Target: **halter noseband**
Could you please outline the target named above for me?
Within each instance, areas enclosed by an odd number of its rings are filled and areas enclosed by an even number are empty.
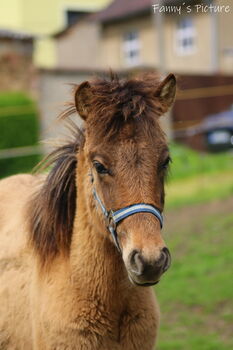
[[[99,197],[95,189],[95,187],[93,190],[93,194],[95,199],[99,205],[102,211],[102,212],[106,219],[107,223],[107,227],[119,252],[121,252],[121,250],[118,239],[117,234],[116,227],[117,229],[117,224],[124,219],[132,215],[137,213],[144,212],[150,213],[152,214],[159,220],[161,228],[163,227],[163,217],[161,213],[157,208],[152,205],[147,204],[143,203],[134,204],[118,210],[117,211],[109,210],[108,212],[103,203]]]

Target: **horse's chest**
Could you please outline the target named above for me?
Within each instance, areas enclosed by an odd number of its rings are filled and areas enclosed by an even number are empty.
[[[108,318],[102,315],[97,319],[91,317],[87,317],[81,316],[73,322],[67,324],[63,327],[47,333],[50,337],[49,342],[49,349],[82,349],[95,350],[99,349],[104,350],[119,350],[119,328],[116,323],[111,323]]]
[[[108,307],[97,300],[96,300],[89,303],[85,306],[81,308],[76,318],[74,323],[79,331],[80,333],[84,333],[88,334],[93,335],[97,338],[108,338],[117,341],[119,337],[120,317],[120,310],[115,310]]]
[[[85,349],[102,349],[100,350],[118,349],[120,334],[120,320],[121,318],[119,312],[115,312],[114,310],[110,310],[104,305],[97,300],[89,301],[91,300],[79,301],[79,306],[74,307],[73,310],[64,310],[63,315],[59,323],[49,319],[48,322],[43,322],[44,330],[50,338],[50,348],[65,349],[68,343],[71,349],[76,349],[77,344],[81,343],[85,345]]]
[[[115,304],[113,299],[112,303],[104,303],[102,298],[93,297],[80,299],[80,297],[72,298],[66,296],[66,298],[62,298],[62,303],[58,302],[58,298],[51,300],[49,304],[40,304],[40,320],[37,324],[37,330],[40,337],[48,347],[43,347],[40,349],[79,350],[123,350],[139,350],[137,349],[151,350],[154,343],[157,320],[154,314],[153,305],[149,304],[150,308],[145,312],[146,308],[145,301],[143,309],[140,312],[140,303],[138,302],[136,308],[131,306],[126,303],[119,303]],[[149,346],[144,345],[149,340]],[[139,345],[135,347],[138,342]]]

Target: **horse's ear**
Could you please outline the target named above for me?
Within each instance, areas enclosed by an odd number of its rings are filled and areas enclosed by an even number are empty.
[[[85,81],[79,85],[75,92],[75,103],[77,111],[80,116],[83,120],[86,120],[88,116],[89,112],[90,103],[91,91],[91,87],[88,81]]]
[[[162,112],[163,113],[167,112],[167,111],[172,105],[174,101],[176,93],[176,78],[174,74],[169,74],[160,84],[155,93],[155,97],[158,98],[161,104]]]

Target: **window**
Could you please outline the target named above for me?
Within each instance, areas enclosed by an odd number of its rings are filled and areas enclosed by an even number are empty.
[[[72,26],[74,24],[78,21],[83,17],[89,13],[87,12],[81,11],[67,10],[66,13],[66,22],[68,27]]]
[[[126,33],[125,33],[123,37],[123,51],[124,61],[127,65],[131,66],[136,65],[140,63],[140,44],[138,31],[130,31]]]
[[[176,35],[175,40],[175,46],[176,52],[180,55],[192,54],[195,52],[196,46],[196,32],[194,24],[193,18],[189,17],[185,17],[185,18],[180,19],[177,24],[177,29],[175,35]]]

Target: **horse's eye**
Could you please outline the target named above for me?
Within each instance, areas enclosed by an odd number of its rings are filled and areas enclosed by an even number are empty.
[[[162,165],[162,169],[167,169],[169,165],[170,161],[171,163],[171,158],[169,157],[167,157],[165,161],[164,161]]]
[[[108,174],[109,172],[105,167],[104,165],[97,161],[95,161],[94,160],[93,165],[98,173],[101,174]]]

